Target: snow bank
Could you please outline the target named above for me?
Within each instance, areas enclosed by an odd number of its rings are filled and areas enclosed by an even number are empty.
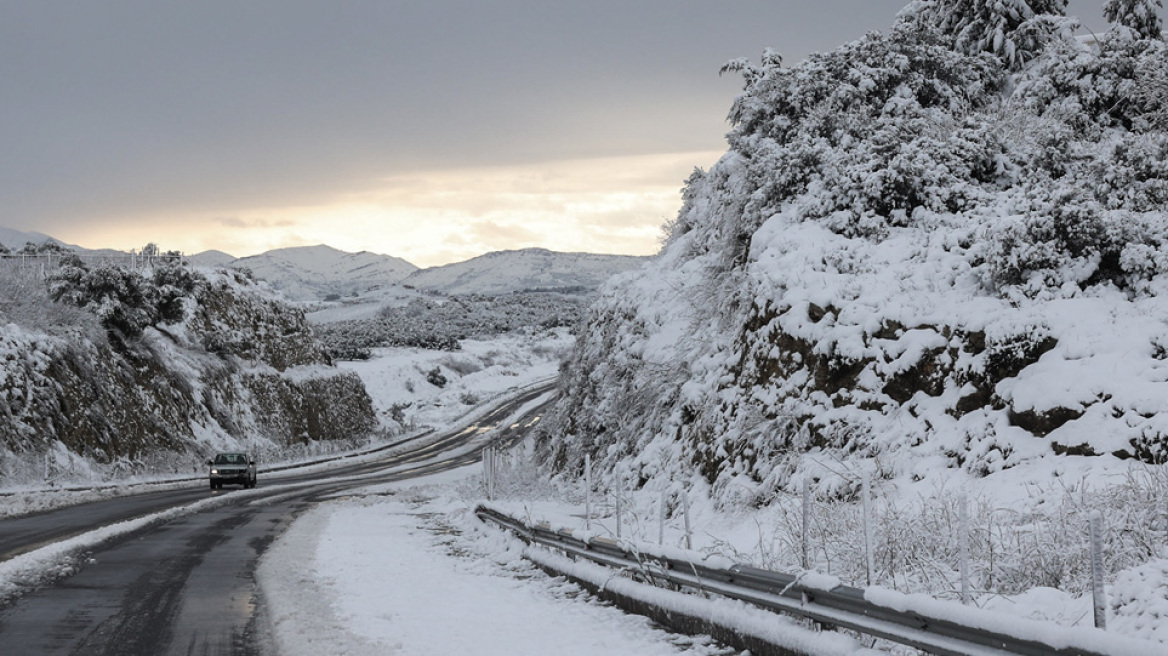
[[[598,654],[714,654],[722,651],[703,641],[672,636],[650,626],[649,621],[594,602],[575,586],[543,575],[522,559],[519,544],[497,532],[476,532],[467,512],[442,500],[429,501],[432,492],[416,482],[373,487],[364,499],[335,502],[315,508],[295,523],[263,557],[258,576],[273,622],[278,650],[284,655],[340,653],[352,654]],[[469,468],[436,480],[457,481],[478,470]]]

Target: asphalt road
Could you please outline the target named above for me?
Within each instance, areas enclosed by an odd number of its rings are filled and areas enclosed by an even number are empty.
[[[258,492],[240,493],[240,487],[211,491],[204,480],[192,484],[192,488],[109,499],[18,518],[0,520],[0,562],[44,545],[113,523],[218,496],[225,503],[103,543],[82,559],[79,571],[0,608],[0,654],[5,656],[76,655],[248,655],[269,653],[271,644],[254,573],[259,557],[299,514],[327,496],[355,487],[409,478],[470,464],[481,459],[478,450],[462,449],[474,435],[497,428],[496,441],[515,442],[538,421],[542,406],[527,413],[521,421],[508,426],[498,425],[527,403],[549,390],[541,387],[499,406],[471,427],[427,440],[425,446],[372,462],[340,466],[319,474],[284,473],[277,477],[260,476]],[[336,480],[360,475],[357,481]]]

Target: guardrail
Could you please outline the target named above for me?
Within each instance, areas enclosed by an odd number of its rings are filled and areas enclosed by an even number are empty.
[[[581,538],[566,529],[554,529],[546,524],[532,524],[481,504],[475,510],[477,517],[509,530],[526,542],[556,549],[568,555],[637,574],[645,582],[659,584],[664,581],[683,588],[740,600],[766,609],[861,633],[943,656],[984,656],[1013,654],[1035,656],[1163,656],[1168,652],[1168,645],[1119,636],[1089,627],[1066,627],[1045,622],[1000,616],[972,607],[886,591],[866,590],[839,585],[829,588],[808,584],[807,576],[776,572],[739,564],[722,567],[701,562],[697,553],[693,560],[661,552],[634,551],[613,540],[595,537]],[[890,603],[879,603],[871,598],[883,596]]]

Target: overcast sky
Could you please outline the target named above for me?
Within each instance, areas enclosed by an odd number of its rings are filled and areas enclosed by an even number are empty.
[[[677,212],[680,186],[694,166],[709,167],[725,149],[726,113],[741,84],[737,76],[718,77],[719,66],[733,57],[757,58],[765,46],[777,49],[789,63],[889,26],[906,0],[516,0],[248,1],[0,0],[0,226],[39,231],[85,247],[135,248],[150,242],[191,253],[213,248],[244,256],[273,248],[324,243],[349,251],[368,250],[396,255],[423,267],[461,260],[489,251],[538,245],[556,250],[646,254],[656,251],[659,226]],[[1098,30],[1100,2],[1071,2],[1071,10]]]

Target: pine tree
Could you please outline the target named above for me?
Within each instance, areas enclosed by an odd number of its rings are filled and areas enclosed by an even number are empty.
[[[998,56],[1011,68],[1018,69],[1042,49],[1051,27],[1043,23],[1043,19],[1065,16],[1067,0],[923,0],[910,5],[902,14],[902,18],[915,19],[937,28],[952,39],[958,49],[966,53],[989,52]]]
[[[1143,38],[1152,39],[1162,39],[1163,24],[1157,13],[1157,8],[1162,8],[1162,0],[1107,0],[1104,5],[1103,10],[1105,18],[1111,23],[1129,28]]]

